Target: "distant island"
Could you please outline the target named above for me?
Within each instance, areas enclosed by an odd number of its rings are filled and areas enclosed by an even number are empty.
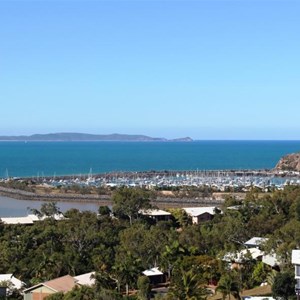
[[[0,141],[128,141],[139,142],[164,141],[185,142],[189,142],[194,141],[190,137],[178,138],[174,139],[158,138],[151,137],[144,135],[139,135],[117,134],[111,134],[105,135],[99,134],[73,133],[51,133],[49,134],[35,134],[28,136],[23,135],[21,136],[0,136]]]

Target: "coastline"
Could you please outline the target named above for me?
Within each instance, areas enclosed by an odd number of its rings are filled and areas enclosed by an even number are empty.
[[[113,204],[111,197],[113,189],[121,185],[149,188],[155,188],[158,192],[155,199],[150,203],[160,209],[190,207],[213,206],[220,207],[224,202],[226,195],[233,195],[240,199],[244,198],[248,189],[254,186],[259,187],[263,193],[276,188],[282,189],[286,183],[290,183],[300,185],[300,172],[286,171],[281,171],[274,169],[258,169],[252,170],[246,169],[242,170],[238,170],[213,170],[175,171],[171,170],[157,171],[131,172],[133,171],[90,174],[79,177],[75,175],[56,176],[55,179],[49,176],[38,177],[10,178],[12,185],[5,186],[6,180],[2,180],[3,184],[0,188],[0,197],[8,198],[4,203],[18,207],[26,206],[31,208],[31,203],[35,206],[39,207],[42,202],[47,202],[56,201],[59,205],[71,208],[93,206],[92,211],[98,211],[99,206],[112,206]],[[48,188],[59,186],[66,187],[76,185],[92,189],[92,193],[84,194],[70,190],[66,190],[62,193],[59,189],[53,192]],[[28,191],[18,187],[18,182],[28,182],[39,188]],[[193,187],[199,188],[203,188],[207,187],[211,189],[210,193],[205,195],[203,191],[193,192]],[[95,193],[95,188],[105,185],[108,189],[102,194]],[[184,192],[185,186],[189,186],[192,190],[191,195]],[[274,181],[281,182],[281,185],[276,185]],[[182,189],[183,193],[171,191],[180,191]],[[228,187],[224,190],[220,189],[226,187]],[[237,183],[240,184],[237,189]],[[3,206],[5,212],[6,206]]]
[[[0,186],[0,195],[22,201],[23,200],[30,201],[49,202],[53,201],[58,202],[81,203],[90,203],[107,206],[111,206],[113,203],[109,195],[82,195],[74,194],[70,195],[66,194],[41,194],[33,193],[15,189],[5,188]],[[216,199],[212,197],[197,198],[193,198],[163,197],[158,197],[151,203],[159,208],[187,207],[188,206],[208,206],[215,205],[217,206],[223,203],[223,199]]]
[[[196,186],[200,187],[208,184],[212,187],[221,186],[222,179],[225,181],[224,186],[234,187],[237,181],[244,187],[255,182],[259,177],[261,186],[265,188],[265,183],[271,179],[278,178],[284,180],[295,178],[300,182],[300,176],[299,172],[284,172],[273,169],[253,170],[246,169],[244,170],[219,170],[169,171],[171,170],[159,171],[131,172],[117,172],[89,175],[80,179],[74,175],[56,176],[55,181],[52,177],[32,178],[11,178],[12,181],[20,182],[30,180],[37,186],[75,185],[82,186],[99,186],[104,185],[117,187],[118,185],[112,182],[121,182],[121,186],[127,186],[154,187],[156,182],[163,181],[162,185],[156,185],[157,188],[165,189],[183,186]],[[112,206],[111,193],[103,194],[59,193],[52,193],[48,191],[41,192],[41,190],[29,191],[18,189],[18,187],[9,187],[0,186],[0,195],[19,200],[24,200],[45,202],[54,201],[58,202],[89,203]],[[193,206],[202,206],[221,205],[225,198],[212,196],[208,197],[200,196],[201,197],[171,196],[161,194],[151,203],[159,208]],[[194,182],[198,179],[198,185]],[[202,186],[200,183],[202,179]]]
[[[46,201],[50,201],[71,202],[75,202],[96,203],[100,203],[104,205],[110,205],[111,201],[109,196],[105,195],[94,195],[66,194],[39,194],[11,188],[7,188],[0,186],[0,195],[3,196],[13,198],[19,200],[23,200],[42,201],[40,202]]]

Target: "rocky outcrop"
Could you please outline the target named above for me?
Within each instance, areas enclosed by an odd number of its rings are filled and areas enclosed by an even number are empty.
[[[281,158],[277,164],[275,168],[275,170],[280,171],[295,171],[300,172],[300,153],[292,153],[294,154],[289,154]]]

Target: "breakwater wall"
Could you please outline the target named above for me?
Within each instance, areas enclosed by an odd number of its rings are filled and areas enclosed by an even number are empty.
[[[107,202],[111,202],[110,197],[109,195],[92,195],[70,194],[39,194],[21,190],[2,187],[0,185],[0,194],[3,196],[9,197],[20,200],[46,201],[58,201],[81,202],[94,202],[98,203]]]
[[[20,200],[44,201],[49,202],[49,201],[66,202],[94,203],[101,205],[112,205],[111,195],[100,195],[60,194],[38,194],[26,191],[1,187],[0,185],[0,195]],[[224,201],[220,199],[208,198],[187,198],[165,197],[158,197],[152,201],[152,204],[160,208],[182,207],[201,206],[220,206]]]

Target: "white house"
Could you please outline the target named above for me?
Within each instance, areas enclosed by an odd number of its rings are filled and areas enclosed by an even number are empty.
[[[26,217],[5,217],[1,218],[1,220],[3,223],[4,224],[14,225],[17,224],[27,225],[31,225],[33,224],[33,220],[28,216]]]
[[[10,295],[10,294],[14,289],[20,291],[21,291],[25,284],[20,280],[13,276],[13,274],[0,274],[0,285],[1,285],[5,283],[7,286],[6,295]]]
[[[261,296],[260,297],[258,296],[246,296],[241,298],[244,300],[275,300],[275,298],[268,296],[263,296],[265,297]]]
[[[297,285],[299,280],[300,282],[300,250],[292,250],[292,263],[295,267],[295,278],[297,281]]]
[[[89,272],[91,273],[87,273],[79,275],[74,277],[76,283],[80,285],[82,285],[93,286],[95,283],[95,277],[94,279],[95,272]]]
[[[247,248],[235,253],[228,253],[223,257],[223,261],[226,261],[230,263],[234,263],[241,264],[245,261],[251,259],[256,260],[260,260],[265,264],[270,266],[274,268],[278,267],[280,263],[278,258],[275,253],[272,253],[266,254],[258,248],[257,247],[253,247],[251,248]]]
[[[189,207],[187,208],[181,208],[190,216],[191,216],[193,224],[199,224],[199,223],[207,221],[212,220],[215,214],[216,207]]]
[[[165,278],[164,274],[160,271],[158,267],[154,267],[154,268],[149,269],[142,272],[142,273],[150,279],[150,283],[154,285],[158,284],[163,283],[165,282]]]
[[[139,213],[145,216],[147,216],[151,218],[156,220],[157,221],[167,221],[171,219],[171,213],[168,212],[160,209],[149,209],[147,210],[140,210]]]
[[[256,237],[254,237],[244,243],[244,245],[250,248],[256,247],[259,248],[261,244],[265,243],[268,239],[269,238]]]
[[[263,252],[257,248],[247,248],[249,249],[244,249],[236,253],[227,253],[223,258],[224,261],[237,263],[239,264],[250,259],[254,259],[254,260],[262,258],[263,254]]]
[[[38,221],[44,220],[50,217],[46,216],[44,216],[40,218],[37,216],[33,214],[29,214],[28,216],[24,217],[6,217],[0,218],[1,220],[4,224],[13,225],[20,224],[27,225],[31,225]],[[52,217],[56,220],[62,220],[66,218],[62,215],[64,214],[56,214]]]
[[[269,253],[271,254],[267,254],[263,255],[262,260],[263,263],[272,267],[273,268],[278,267],[280,263],[279,259],[278,258],[275,253]]]

